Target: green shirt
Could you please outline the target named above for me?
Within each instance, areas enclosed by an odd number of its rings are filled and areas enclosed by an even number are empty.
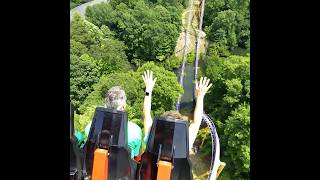
[[[131,150],[131,159],[135,158],[134,157],[134,156],[138,156],[142,141],[142,132],[140,127],[134,123],[128,121],[128,145]],[[92,122],[89,122],[85,129],[85,133],[87,137],[89,133],[91,125]]]

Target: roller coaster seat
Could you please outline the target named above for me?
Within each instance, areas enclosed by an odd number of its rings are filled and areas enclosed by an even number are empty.
[[[128,144],[127,130],[127,126],[128,120],[126,112],[119,111],[98,107],[95,112],[87,141],[84,147],[85,155],[85,170],[88,176],[92,176],[95,161],[97,162],[95,155],[99,152],[97,151],[104,152],[100,150],[106,151],[106,155],[107,179],[111,180],[116,179],[135,179],[136,164],[130,157],[130,150]]]
[[[154,180],[158,179],[165,180],[189,180],[193,179],[191,171],[191,166],[189,158],[188,131],[188,125],[187,121],[178,121],[174,119],[160,117],[155,119],[152,126],[150,131],[146,150],[143,154],[141,158],[141,162],[139,166],[138,175],[137,175],[139,180]],[[164,177],[168,170],[168,169],[172,168],[167,177]]]

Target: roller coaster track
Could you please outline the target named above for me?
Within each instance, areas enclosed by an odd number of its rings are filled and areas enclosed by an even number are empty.
[[[193,0],[189,0],[189,12],[187,28],[185,35],[184,41],[184,46],[182,58],[182,64],[180,78],[179,83],[183,88],[183,79],[184,75],[185,65],[187,50],[187,41],[189,37],[191,21],[192,19],[192,10]],[[180,95],[176,104],[176,110],[179,111],[180,107],[181,95]]]
[[[222,170],[223,169],[219,169],[221,164],[224,166],[225,164],[221,163],[220,160],[220,147],[219,138],[214,124],[210,117],[204,112],[203,113],[203,119],[207,125],[210,130],[210,132],[212,143],[212,151],[211,158],[212,156],[210,167],[210,172],[208,175],[208,180],[215,180],[219,174]],[[205,0],[202,0],[201,5],[201,9],[200,20],[197,32],[196,45],[196,55],[194,64],[194,68],[195,72],[194,79],[196,82],[198,73],[199,51],[201,42],[202,34],[202,30],[203,18],[204,14]],[[185,40],[182,59],[181,73],[179,82],[182,87],[183,87],[183,80],[185,68],[185,61],[187,50],[187,44],[188,36],[190,31],[190,27],[192,14],[192,4],[193,4],[192,0],[189,1],[190,4],[187,31],[185,34]],[[179,111],[180,109],[180,104],[181,96],[183,95],[180,95],[176,104],[176,110]],[[194,98],[195,96],[195,84],[194,86]]]

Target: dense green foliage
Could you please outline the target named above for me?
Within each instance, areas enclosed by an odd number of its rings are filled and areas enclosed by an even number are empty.
[[[74,106],[77,107],[83,102],[86,97],[92,90],[92,85],[96,83],[98,81],[101,74],[101,69],[100,67],[94,59],[87,54],[84,54],[80,57],[73,55],[71,55],[70,60],[70,93],[70,97]]]
[[[110,28],[110,30],[114,32],[116,37],[125,43],[128,49],[126,49],[126,53],[130,62],[138,66],[147,61],[153,61],[162,62],[169,58],[173,53],[179,32],[181,28],[181,18],[182,6],[178,3],[176,4],[164,3],[165,5],[158,3],[150,5],[142,0],[138,0],[134,1],[114,1],[111,3],[104,3],[95,5],[87,8],[86,15],[87,19],[99,27],[104,25]]]
[[[160,65],[158,66],[163,66],[165,69],[173,71],[171,70],[173,70],[180,67],[182,60],[183,59],[174,55],[173,55],[171,56],[163,62],[157,63],[158,64]]]
[[[250,165],[250,71],[250,56],[248,53],[250,50],[250,13],[249,8],[250,4],[250,0],[206,0],[204,20],[204,29],[207,35],[209,41],[209,45],[205,62],[202,66],[202,70],[205,75],[213,81],[212,89],[205,99],[205,111],[213,117],[215,122],[220,139],[222,161],[227,163],[225,170],[227,175],[220,178],[225,179],[249,179]],[[198,134],[202,139],[203,147],[202,152],[204,156],[210,153],[211,144],[208,131],[202,130]]]
[[[232,111],[225,124],[224,127],[223,135],[221,139],[224,143],[224,147],[228,150],[224,152],[224,158],[228,161],[229,165],[228,169],[231,169],[234,173],[233,177],[235,177],[238,179],[249,179],[250,165],[250,107],[247,103],[243,103],[238,106],[234,111]]]
[[[76,109],[82,104],[85,99],[93,89],[92,85],[98,82],[101,75],[116,72],[123,72],[130,69],[130,64],[127,60],[125,52],[126,46],[120,41],[114,38],[110,30],[105,26],[99,28],[90,22],[83,19],[79,14],[75,14],[72,19],[71,23],[70,46],[70,57],[71,61],[70,66],[70,85],[71,89],[70,94],[71,101]]]
[[[249,102],[250,95],[249,64],[249,57],[237,56],[231,56],[226,58],[220,57],[212,57],[208,56],[206,63],[206,67],[205,71],[207,76],[212,80],[213,86],[212,90],[206,98],[206,102],[210,102],[210,106],[206,106],[206,110],[212,113],[213,116],[219,120],[223,120],[227,118],[234,109],[238,107],[238,105],[244,102]]]
[[[250,123],[249,119],[250,101],[250,92],[249,57],[239,56],[220,57],[210,54],[210,49],[205,64],[205,75],[212,80],[213,85],[211,91],[206,95],[205,102],[205,111],[214,118],[220,140],[221,148],[221,159],[228,164],[225,169],[229,172],[229,176],[233,179],[249,179],[250,155]],[[209,155],[210,153],[211,146],[209,131],[203,130],[199,132],[199,136],[203,141],[203,147],[202,151],[203,155]]]
[[[230,55],[229,51],[236,47],[238,47],[246,49],[250,47],[250,33],[249,4],[249,0],[207,0],[206,3],[205,9],[204,24],[208,39],[212,42],[211,46],[214,47],[219,55],[226,56]]]
[[[191,64],[195,61],[196,55],[195,51],[191,51],[193,52],[189,52],[186,57],[186,63]]]

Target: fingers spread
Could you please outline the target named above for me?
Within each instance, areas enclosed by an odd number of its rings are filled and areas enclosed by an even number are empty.
[[[196,89],[200,88],[199,87],[198,82],[197,80],[195,81]]]
[[[202,86],[203,82],[203,77],[200,78],[199,86]]]
[[[144,77],[147,78],[147,73],[148,72],[144,71]]]
[[[150,77],[152,80],[153,76],[153,71],[149,71],[151,72]]]
[[[154,80],[154,84],[156,82],[157,78],[155,78]]]
[[[144,83],[146,82],[145,78],[142,74],[142,76]]]
[[[208,91],[212,85],[212,84],[211,82],[207,89]]]
[[[207,79],[205,86],[208,87],[210,80],[211,79]]]

